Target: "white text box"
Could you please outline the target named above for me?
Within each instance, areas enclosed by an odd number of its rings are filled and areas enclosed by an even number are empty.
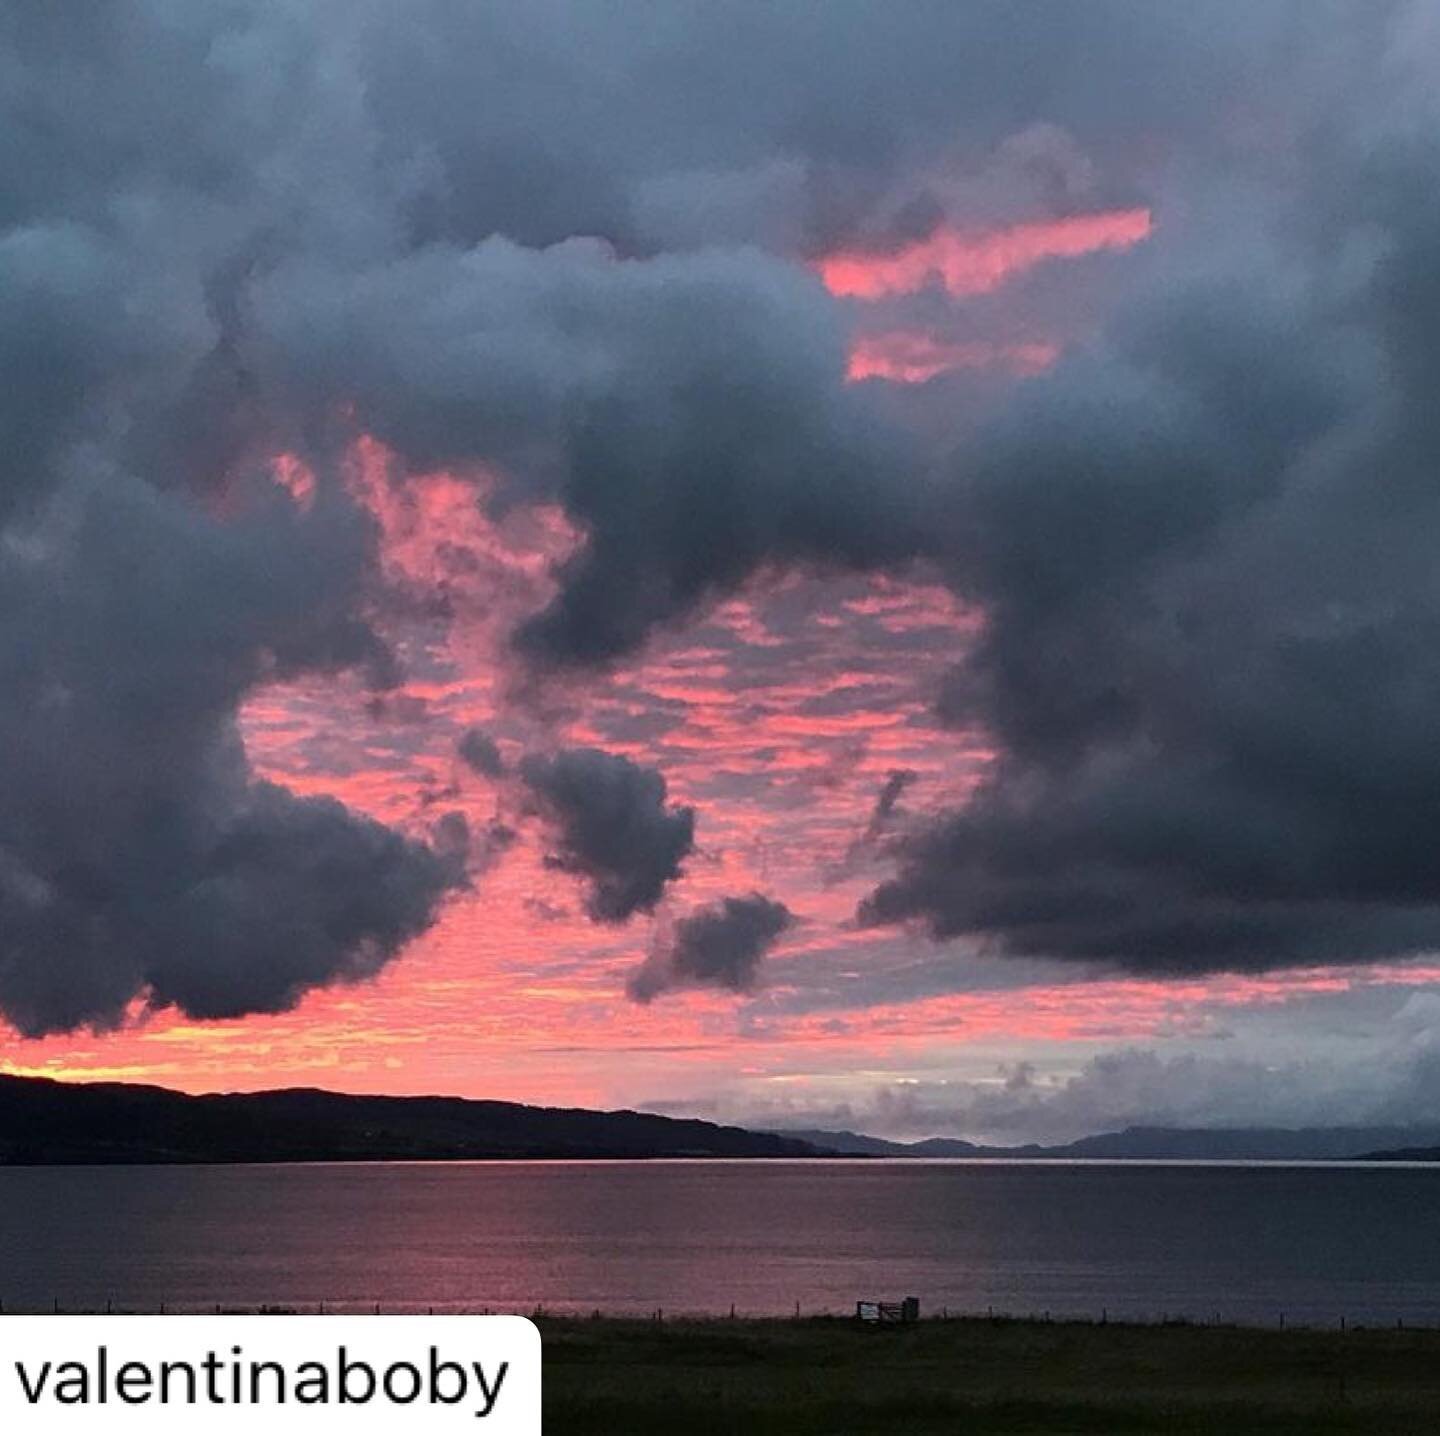
[[[325,1436],[475,1431],[491,1436],[540,1436],[541,1342],[535,1324],[519,1316],[0,1316],[0,1431],[19,1435],[194,1436],[195,1431],[321,1433]]]

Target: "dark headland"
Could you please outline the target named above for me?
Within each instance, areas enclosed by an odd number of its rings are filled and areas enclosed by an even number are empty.
[[[152,1086],[104,1083],[84,1084],[0,1075],[0,1165],[403,1160],[718,1158],[793,1158],[819,1155],[803,1141],[692,1120],[681,1120],[628,1111],[601,1112],[453,1098],[352,1096],[311,1089],[191,1096]]]

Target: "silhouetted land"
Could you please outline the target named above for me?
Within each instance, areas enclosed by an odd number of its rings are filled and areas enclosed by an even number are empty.
[[[0,1075],[0,1165],[388,1160],[661,1158],[666,1157],[796,1157],[818,1155],[804,1142],[707,1123],[628,1112],[599,1112],[436,1097],[361,1097],[304,1089],[194,1097],[155,1087],[126,1084],[73,1084]]]
[[[1433,1433],[1440,1424],[1440,1332],[1385,1330],[1322,1331],[973,1320],[923,1321],[913,1326],[875,1329],[842,1320],[650,1322],[542,1319],[546,1436],[645,1436],[674,1433],[693,1436],[819,1436],[823,1433],[886,1436],[997,1436],[1001,1433],[1209,1433],[1325,1436],[1329,1433]]]
[[[1382,1149],[1427,1147],[1440,1138],[1440,1128],[1233,1129],[1128,1128],[1058,1146],[986,1147],[950,1138],[903,1144],[843,1131],[762,1132],[630,1111],[607,1112],[444,1097],[359,1096],[308,1089],[194,1096],[139,1084],[68,1083],[0,1075],[0,1165],[487,1159],[914,1157],[1094,1160],[1329,1160],[1359,1157]],[[1385,1151],[1387,1157],[1434,1157],[1440,1150]]]

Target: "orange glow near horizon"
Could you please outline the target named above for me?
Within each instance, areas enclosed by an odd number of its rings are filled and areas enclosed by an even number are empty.
[[[827,288],[837,296],[871,300],[915,293],[937,281],[955,298],[987,294],[1045,261],[1133,247],[1150,236],[1153,226],[1151,210],[1139,207],[1021,223],[1001,229],[969,230],[944,225],[927,238],[890,252],[843,250],[821,258],[815,266]]]
[[[293,1013],[203,1024],[160,1013],[106,1035],[78,1034],[32,1042],[0,1060],[0,1073],[62,1080],[150,1082],[192,1092],[318,1086],[340,1091],[436,1094],[613,1107],[731,1084],[739,1072],[756,1093],[802,1090],[811,1083],[863,1072],[869,1079],[925,1071],[939,1053],[1002,1049],[1014,1043],[1048,1044],[1086,1054],[1131,1044],[1213,1036],[1237,1011],[1382,986],[1416,990],[1440,984],[1440,968],[1422,963],[1154,981],[1122,978],[1031,983],[1010,990],[965,992],[796,1013],[763,1010],[736,1027],[733,998],[703,993],[664,1008],[637,1008],[604,991],[598,973],[574,987],[519,983],[504,964],[468,977],[453,974],[455,952],[473,915],[421,942],[407,962],[366,987],[317,992]],[[805,956],[782,958],[776,992],[786,993],[786,976]]]

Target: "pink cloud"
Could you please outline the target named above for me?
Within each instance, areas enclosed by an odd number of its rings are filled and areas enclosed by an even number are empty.
[[[957,342],[945,341],[920,331],[900,330],[858,336],[852,346],[846,375],[852,383],[874,378],[909,384],[921,383],[955,369],[995,369],[1021,377],[1040,373],[1055,363],[1060,353],[1059,345],[1042,341],[998,343],[979,341]]]
[[[966,230],[946,224],[924,239],[888,253],[843,250],[821,258],[815,266],[827,288],[838,296],[870,300],[914,293],[938,281],[953,298],[989,293],[1041,263],[1058,258],[1072,258],[1100,251],[1129,249],[1152,234],[1152,214],[1144,207],[1068,216],[1060,219],[1027,222],[992,230]]]

